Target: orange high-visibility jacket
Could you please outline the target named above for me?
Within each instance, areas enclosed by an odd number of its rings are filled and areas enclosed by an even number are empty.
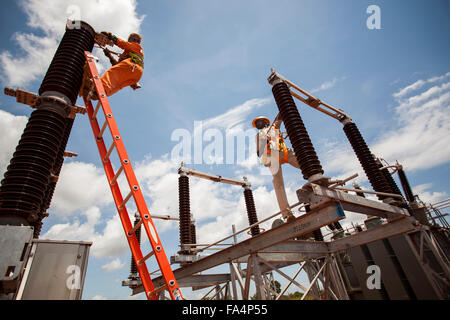
[[[116,45],[125,51],[120,55],[118,63],[109,69],[102,75],[101,79],[107,96],[111,96],[123,88],[137,83],[143,75],[143,64],[144,52],[140,44],[133,42],[128,42],[118,38]]]
[[[267,143],[266,147],[265,152],[262,158],[262,164],[264,164],[268,161],[267,156],[272,157],[272,151],[274,151],[273,156],[277,157],[280,164],[288,163],[288,151],[286,146],[282,135],[280,131],[280,128],[274,125],[267,131]]]

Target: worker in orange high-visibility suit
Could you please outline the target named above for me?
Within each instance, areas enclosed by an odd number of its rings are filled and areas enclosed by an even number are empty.
[[[125,51],[119,56],[119,62],[106,71],[102,76],[101,80],[107,96],[113,95],[124,87],[136,85],[142,76],[144,65],[144,52],[141,45],[142,37],[138,34],[134,33],[130,34],[127,42],[115,36],[108,32],[101,32],[105,35],[116,45]]]

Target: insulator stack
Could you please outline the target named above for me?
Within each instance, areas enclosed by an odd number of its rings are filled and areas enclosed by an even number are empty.
[[[191,235],[191,242],[192,244],[196,244],[196,227],[194,223],[191,223],[190,229]],[[195,246],[191,246],[191,249],[195,249],[197,247]]]
[[[76,21],[70,28],[66,27],[66,31],[63,37],[46,74],[39,90],[40,96],[45,92],[50,92],[54,91],[62,94],[69,98],[72,104],[75,104],[79,92],[83,77],[85,61],[84,51],[91,52],[94,46],[94,39],[96,32],[90,25],[82,21]]]
[[[287,85],[283,82],[279,82],[273,86],[272,91],[290,140],[292,145],[304,179],[307,180],[315,175],[322,175],[324,171],[323,170],[307,131]]]
[[[63,165],[64,159],[64,154],[71,131],[74,123],[74,119],[66,118],[66,121],[63,138],[62,137],[61,143],[58,149],[57,159],[56,160],[52,172],[55,177],[59,177]],[[56,181],[52,181],[49,185],[48,189],[46,191],[46,196],[43,203],[42,210],[44,211],[48,209],[50,205],[55,189],[56,185]]]
[[[131,256],[131,261],[130,274],[129,278],[132,279],[134,279],[139,276],[138,273],[138,269],[135,260],[133,256]],[[138,243],[141,244],[141,226],[140,226],[136,229],[135,233]],[[139,223],[140,219],[139,215],[136,215],[136,217],[134,223],[134,227]]]
[[[63,139],[65,134],[66,122],[70,107],[75,103],[81,84],[85,62],[84,51],[93,51],[95,31],[87,23],[79,22],[79,28],[67,29],[65,34],[57,50],[39,90],[40,97],[37,109],[32,113],[23,133],[0,187],[0,224],[21,225],[31,225],[35,227],[35,236],[39,234],[44,214],[42,209],[46,201],[47,193]]]
[[[184,254],[188,254],[189,250],[183,248],[183,244],[187,244],[191,243],[192,238],[191,237],[190,227],[191,227],[190,199],[189,184],[189,178],[185,175],[181,175],[179,178],[179,227],[180,243],[182,247],[181,251],[178,253]]]
[[[250,188],[245,188],[244,192],[244,196],[246,205],[247,213],[248,217],[249,225],[252,225],[258,222],[257,214],[252,191]],[[251,236],[255,236],[260,234],[260,230],[259,225],[258,225],[251,228]]]
[[[369,149],[358,128],[354,123],[349,121],[344,126],[344,131],[353,149],[356,154],[358,159],[366,174],[374,190],[378,192],[389,193],[393,193],[389,184],[381,171],[380,171],[375,159]],[[377,195],[380,200],[384,199],[389,197]]]
[[[65,121],[66,122],[63,136],[58,151],[57,158],[52,170],[52,174],[57,180],[60,174],[64,160],[64,154],[69,137],[73,126],[74,120],[70,118],[66,118]],[[34,238],[39,238],[40,230],[42,226],[42,221],[46,216],[46,211],[50,206],[56,187],[57,181],[53,179],[51,179],[47,187],[42,204],[41,205],[38,221],[36,223],[32,224],[34,228]]]
[[[65,118],[58,113],[39,109],[32,113],[27,124],[11,161],[4,176],[0,190],[0,217],[2,224],[21,225],[19,224],[29,225],[38,221],[38,216],[54,163],[64,130]]]
[[[382,170],[381,171],[389,185],[390,185],[391,189],[395,194],[402,195],[402,194],[397,184],[390,173],[388,169],[387,168]],[[378,165],[380,169],[384,166],[381,163],[380,162]]]
[[[408,180],[403,169],[400,167],[397,172],[398,172],[398,176],[399,178],[407,200],[410,203],[415,201],[415,197],[414,196]]]

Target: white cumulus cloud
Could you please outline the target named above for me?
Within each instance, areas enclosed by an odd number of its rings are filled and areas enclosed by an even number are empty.
[[[102,266],[101,269],[106,272],[110,272],[122,269],[125,265],[118,257],[110,262]]]
[[[54,214],[63,217],[68,216],[76,211],[84,210],[92,206],[103,206],[113,202],[112,196],[107,181],[104,170],[90,163],[76,162],[68,162],[63,165],[52,202],[51,209]]]
[[[346,78],[344,75],[343,77],[335,78],[332,79],[323,83],[318,87],[312,89],[311,92],[311,93],[315,93],[333,88],[337,83],[342,81],[346,79]]]

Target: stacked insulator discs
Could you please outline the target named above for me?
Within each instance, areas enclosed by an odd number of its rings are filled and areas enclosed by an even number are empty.
[[[293,99],[291,95],[288,87],[283,81],[273,86],[272,91],[292,145],[304,179],[308,180],[308,178],[316,174],[323,174],[323,170],[304,124]]]
[[[80,28],[67,29],[56,52],[39,90],[41,96],[44,92],[55,91],[63,94],[69,98],[74,105],[82,82],[84,70],[85,60],[84,51],[92,51],[94,44],[95,30],[88,24],[82,21],[76,21]]]
[[[380,168],[383,168],[383,165],[380,160],[376,160],[377,162],[378,167],[382,173],[390,187],[393,192],[394,193],[399,195],[403,195],[402,194],[395,181],[387,168],[382,169]]]
[[[246,206],[249,224],[250,225],[252,225],[258,222],[257,214],[252,191],[251,189],[245,189],[244,191],[244,195]],[[260,230],[259,226],[255,226],[250,229],[251,231],[251,235],[254,236],[260,234]]]
[[[135,277],[138,273],[138,269],[135,260],[133,256],[131,256],[130,274],[130,278]],[[140,245],[141,241],[141,226],[140,226],[136,229],[135,233],[137,240]],[[134,226],[135,226],[139,223],[140,219],[140,217],[137,217],[134,222]]]
[[[398,172],[398,176],[402,185],[403,191],[404,189],[405,196],[408,202],[414,202],[415,200],[415,198],[411,188],[408,180],[403,169],[399,167]]]
[[[43,197],[49,182],[49,178],[57,155],[59,145],[63,135],[65,124],[65,118],[60,114],[46,110],[37,110],[32,113],[20,140],[3,180],[0,189],[0,216],[13,216],[18,219],[29,223],[36,222],[40,210]]]
[[[381,171],[392,190],[394,194],[402,195],[402,194],[391,174],[389,173],[388,169],[383,169]]]
[[[393,193],[389,184],[381,171],[380,171],[375,159],[374,158],[362,136],[357,127],[353,122],[349,122],[344,125],[344,131],[353,149],[357,156],[359,161],[365,172],[374,190],[378,192]],[[387,198],[386,196],[377,195],[380,200]]]
[[[194,223],[191,223],[190,228],[191,238],[191,242],[192,244],[196,244],[196,227]],[[197,247],[195,246],[191,246],[191,249],[195,249]]]
[[[189,184],[189,180],[188,176],[180,176],[179,179],[179,227],[180,243],[181,245],[190,243],[192,239],[191,238],[191,234],[190,229],[191,225],[190,212],[190,201]],[[180,253],[188,253],[189,250],[185,250],[181,249]]]
[[[84,51],[93,51],[95,31],[87,24],[80,21],[75,24],[73,29],[67,29],[51,63],[39,90],[40,97],[38,107],[32,114],[16,149],[0,188],[0,224],[30,224],[34,227],[35,237],[39,234],[45,214],[45,209],[49,206],[52,194],[51,181],[51,175],[60,169],[61,162],[62,142],[64,136],[65,146],[69,132],[64,131],[67,126],[67,107],[75,103],[80,87],[84,70],[85,60]]]
[[[60,144],[58,148],[58,152],[56,160],[54,166],[52,170],[53,175],[58,177],[60,174],[64,160],[64,154],[70,134],[75,119],[67,118],[65,120],[65,127],[63,137]],[[45,212],[49,208],[56,186],[56,181],[51,181],[48,186],[45,195],[41,208],[41,212]]]

